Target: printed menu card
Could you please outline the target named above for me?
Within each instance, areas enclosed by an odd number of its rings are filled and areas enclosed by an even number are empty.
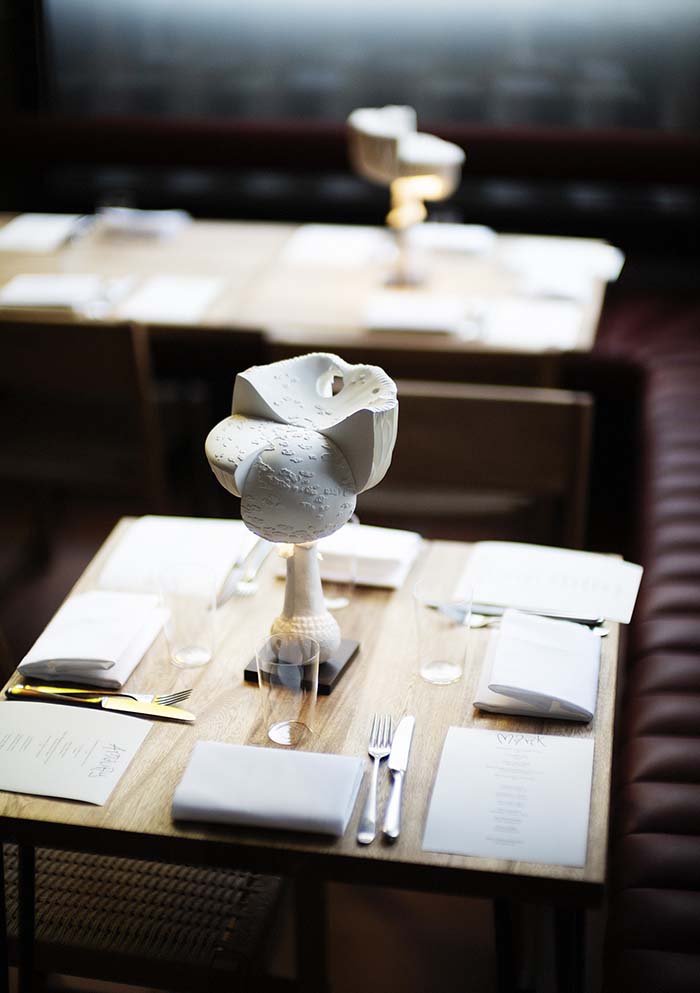
[[[583,867],[586,857],[594,742],[590,737],[572,737],[452,727],[447,734],[431,799],[423,842],[423,850],[479,857]]]
[[[484,541],[476,544],[455,593],[457,599],[466,587],[473,590],[475,602],[588,618],[600,617],[626,624],[630,622],[643,571],[642,567],[610,555],[514,542]]]
[[[98,805],[105,803],[147,735],[152,725],[138,718],[97,710],[36,702],[6,701],[0,703],[0,790],[44,796],[85,801]]]

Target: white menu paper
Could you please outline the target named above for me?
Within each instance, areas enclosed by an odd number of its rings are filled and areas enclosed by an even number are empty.
[[[636,599],[643,571],[642,567],[609,555],[513,542],[484,541],[477,544],[457,585],[456,598],[464,588],[473,589],[475,602],[582,617],[601,617],[622,623],[629,623]]]
[[[178,275],[159,275],[150,278],[130,297],[119,307],[119,315],[125,319],[180,324],[195,324],[203,317],[208,308],[224,288],[224,280],[213,277],[197,277]]]
[[[143,719],[104,711],[39,702],[0,701],[0,790],[19,793],[78,800],[100,805],[105,803],[147,735],[152,725]]]
[[[529,734],[514,732],[451,727],[446,738],[432,795],[423,842],[423,850],[480,857],[580,867],[584,866],[586,855],[594,742],[592,738]]]

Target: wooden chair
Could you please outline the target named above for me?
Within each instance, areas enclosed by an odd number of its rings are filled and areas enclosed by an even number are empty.
[[[253,976],[255,990],[291,990],[294,985],[260,975],[271,936],[275,931],[283,884],[279,878],[233,869],[212,869],[93,854],[37,849],[36,857],[35,925],[37,986],[52,973],[191,993],[212,989],[232,991],[246,989]],[[5,894],[11,962],[16,961],[18,924],[18,858],[16,845],[5,844],[0,852],[4,857]],[[0,672],[3,684],[13,668],[3,633],[0,628]]]
[[[502,387],[399,380],[399,428],[392,464],[383,482],[360,497],[357,511],[363,522],[413,528],[430,537],[467,539],[500,538],[580,548],[583,544],[588,483],[592,413],[592,400],[587,394],[523,387]]]
[[[53,325],[4,319],[0,324],[0,416],[3,426],[3,443],[0,452],[0,480],[36,493],[49,489],[66,492],[92,492],[132,498],[135,509],[157,510],[163,506],[165,495],[162,448],[150,372],[148,340],[145,331],[128,325],[59,324]]]
[[[283,883],[279,878],[231,869],[215,869],[40,848],[36,854],[35,986],[42,986],[51,975],[73,976],[186,993],[199,993],[204,990],[233,991],[255,989],[292,989],[294,984],[264,976],[265,955],[276,928]],[[12,845],[4,845],[10,960],[17,961],[17,848]]]

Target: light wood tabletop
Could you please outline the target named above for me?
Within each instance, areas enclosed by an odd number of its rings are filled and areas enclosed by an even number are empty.
[[[378,840],[364,847],[356,843],[357,826],[369,779],[366,775],[351,821],[343,837],[337,840],[302,834],[172,822],[171,801],[197,739],[271,747],[262,730],[257,687],[243,682],[243,669],[282,606],[283,583],[275,577],[273,560],[266,562],[256,596],[230,599],[219,611],[218,647],[213,662],[198,670],[183,671],[171,665],[162,633],[128,681],[129,690],[165,692],[193,686],[187,706],[198,716],[193,726],[155,722],[138,754],[104,807],[0,792],[0,830],[4,837],[31,844],[216,865],[239,865],[297,876],[307,871],[323,879],[559,902],[583,906],[600,901],[605,881],[611,759],[618,650],[618,626],[612,623],[603,642],[596,716],[590,725],[478,714],[471,705],[489,631],[472,629],[470,655],[464,679],[447,687],[426,684],[417,674],[414,644],[411,588],[416,578],[439,574],[459,577],[471,551],[468,545],[455,542],[427,542],[400,591],[356,588],[349,606],[337,614],[345,636],[359,638],[362,649],[329,697],[318,697],[317,729],[306,750],[365,757],[372,712],[389,711],[397,721],[405,712],[416,715],[416,727],[405,786],[402,833],[394,845]],[[586,864],[583,869],[425,852],[421,844],[430,797],[446,732],[452,725],[595,737],[592,796]],[[72,592],[94,589],[103,564],[132,522],[122,519]],[[382,778],[380,798],[385,801],[390,777]]]
[[[420,333],[413,330],[382,331],[367,327],[367,308],[373,296],[384,289],[393,264],[385,259],[353,261],[345,248],[339,261],[300,257],[290,247],[292,238],[303,226],[268,222],[196,220],[168,240],[110,234],[97,224],[76,240],[47,255],[0,251],[0,286],[19,273],[91,273],[107,277],[132,276],[134,293],[153,275],[217,277],[222,285],[197,323],[208,329],[251,329],[263,332],[273,344],[304,348],[383,347],[413,347],[466,352],[519,352],[524,354],[590,350],[595,337],[605,286],[602,280],[591,280],[590,296],[580,302],[580,323],[574,340],[561,347],[528,341],[527,330],[503,343],[457,334]],[[506,262],[506,254],[522,240],[522,236],[502,234],[487,254],[426,250],[417,255],[426,280],[423,286],[402,291],[409,303],[418,295],[461,301],[465,314],[496,301],[528,301],[519,288],[518,278]],[[22,319],[61,319],[61,314],[22,308]],[[117,305],[100,319],[113,320],[121,316]],[[326,227],[342,240],[344,228]],[[9,214],[0,214],[0,228],[12,218]],[[562,307],[562,301],[544,301],[544,306]],[[172,324],[172,315],[165,315],[161,324]],[[383,229],[370,227],[369,232],[384,235]],[[2,314],[20,315],[20,311],[0,310]],[[582,239],[559,239],[581,245]],[[525,324],[522,316],[514,324]]]

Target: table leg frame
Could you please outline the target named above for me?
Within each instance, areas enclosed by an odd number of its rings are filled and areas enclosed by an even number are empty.
[[[295,908],[296,969],[298,986],[306,993],[328,993],[327,918],[327,905],[326,886],[323,879],[307,870],[294,877]]]
[[[18,993],[30,993],[34,988],[34,945],[35,923],[35,876],[36,854],[34,845],[20,844],[18,848],[18,933],[19,944],[18,965]]]

